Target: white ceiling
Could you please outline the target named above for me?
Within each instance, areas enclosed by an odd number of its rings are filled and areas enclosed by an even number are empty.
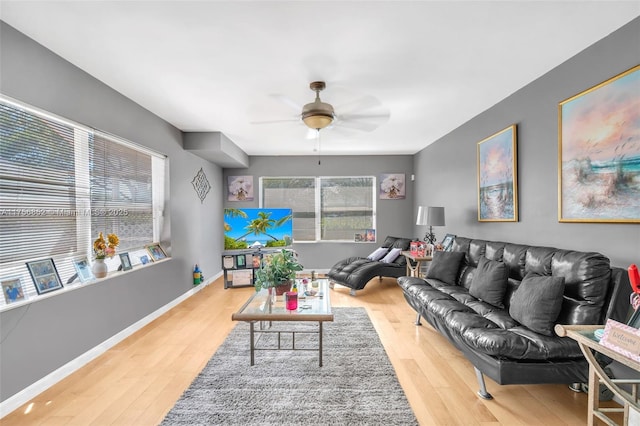
[[[390,118],[372,131],[345,130],[346,121],[321,131],[321,154],[413,154],[636,17],[640,15],[640,1],[292,1],[4,1],[0,2],[1,19],[183,131],[221,131],[249,155],[312,155],[317,141],[306,139],[307,129],[301,121],[253,125],[252,121],[295,119],[298,112],[290,103],[301,105],[315,99],[308,83],[315,80],[327,81],[327,89],[320,94],[323,101],[333,104],[337,114],[390,112]],[[372,97],[382,104],[372,109]],[[358,104],[370,107],[358,111]]]

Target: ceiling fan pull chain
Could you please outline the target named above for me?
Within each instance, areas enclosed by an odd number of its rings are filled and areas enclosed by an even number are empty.
[[[321,161],[320,156],[321,155],[320,146],[321,138],[320,133],[320,129],[317,129],[317,134],[318,150],[317,148],[318,156],[318,165],[321,165]]]

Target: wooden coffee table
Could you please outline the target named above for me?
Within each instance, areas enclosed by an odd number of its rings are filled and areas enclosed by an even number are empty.
[[[255,360],[254,355],[256,350],[308,350],[318,351],[320,368],[323,364],[323,322],[333,321],[334,317],[331,307],[328,283],[328,279],[319,279],[319,287],[310,290],[317,290],[322,297],[316,296],[298,299],[298,310],[290,311],[285,308],[283,296],[277,296],[275,303],[268,305],[268,292],[264,289],[252,295],[248,301],[236,312],[232,314],[232,320],[249,322],[250,328],[250,365],[254,366]],[[270,329],[273,321],[284,322],[318,322],[318,328],[314,331],[276,330]],[[295,347],[295,334],[306,333],[318,334],[318,347],[312,349]],[[273,333],[278,335],[278,347],[261,348],[257,346],[262,334]],[[281,348],[281,333],[292,333],[292,347]],[[260,324],[256,330],[256,323]]]

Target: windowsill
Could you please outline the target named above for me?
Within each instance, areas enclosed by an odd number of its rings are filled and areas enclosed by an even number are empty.
[[[55,297],[61,294],[101,283],[110,279],[111,278],[135,272],[141,269],[151,267],[157,264],[169,261],[172,258],[168,257],[167,258],[143,265],[137,265],[133,267],[133,269],[125,271],[114,271],[108,273],[107,277],[96,279],[86,283],[76,282],[66,285],[64,285],[62,289],[39,295],[33,298],[13,303],[0,307],[0,313],[7,311],[53,297]]]

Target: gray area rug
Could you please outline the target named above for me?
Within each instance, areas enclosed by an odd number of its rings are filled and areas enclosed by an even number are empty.
[[[323,367],[319,367],[317,352],[295,351],[256,351],[254,367],[249,365],[249,328],[247,323],[239,323],[164,419],[161,425],[412,425],[418,424],[380,340],[364,308],[334,308],[334,322],[324,323],[324,346]],[[273,323],[276,329],[317,329],[317,323],[281,323]],[[296,334],[296,347],[308,347],[317,345],[317,335]],[[260,346],[277,344],[276,335],[264,334],[260,341]],[[290,348],[290,337],[282,336],[282,346]]]

